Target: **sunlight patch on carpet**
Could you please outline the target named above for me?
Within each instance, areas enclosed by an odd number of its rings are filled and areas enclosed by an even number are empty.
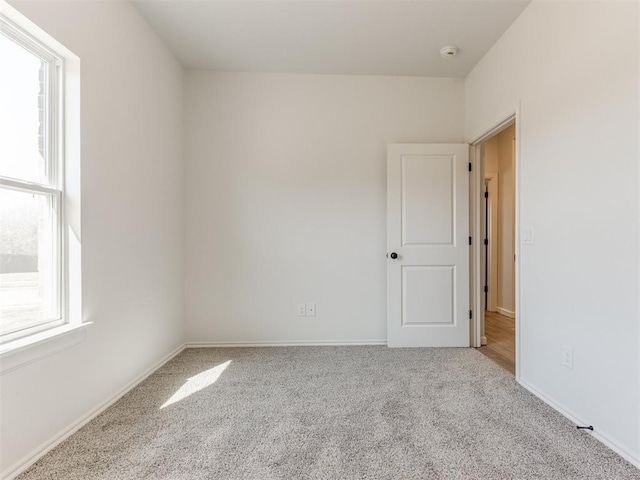
[[[160,408],[161,409],[178,402],[199,391],[213,384],[218,380],[220,376],[231,363],[231,360],[216,366],[199,374],[189,378],[172,397],[167,400]]]

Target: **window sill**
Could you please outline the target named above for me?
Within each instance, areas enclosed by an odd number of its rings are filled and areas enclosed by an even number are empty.
[[[20,367],[70,347],[82,341],[86,336],[86,330],[92,323],[88,322],[86,323],[70,325],[68,324],[51,329],[0,345],[0,374],[6,373]]]

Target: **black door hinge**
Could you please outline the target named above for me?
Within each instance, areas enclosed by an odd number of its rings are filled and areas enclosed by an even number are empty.
[[[487,293],[488,291],[488,286],[485,285],[484,288],[484,293]]]
[[[468,169],[470,173],[472,170],[472,164],[470,161],[468,164]]]
[[[469,245],[472,245],[472,238],[473,237],[469,236]]]
[[[485,238],[484,240],[484,244],[485,246],[488,245],[489,241],[488,243],[488,239]]]
[[[488,192],[484,192],[484,198],[488,198],[489,197],[489,193]]]
[[[471,309],[469,312],[469,319],[472,319],[473,318],[472,313],[473,313]]]

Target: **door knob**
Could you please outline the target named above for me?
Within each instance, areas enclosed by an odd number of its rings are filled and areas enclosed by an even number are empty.
[[[391,260],[392,259],[396,259],[398,258],[398,254],[396,252],[392,252],[390,255]]]

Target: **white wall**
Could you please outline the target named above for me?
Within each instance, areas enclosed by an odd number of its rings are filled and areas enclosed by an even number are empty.
[[[471,137],[485,130],[521,101],[520,164],[521,226],[535,228],[535,245],[521,246],[520,301],[520,372],[522,381],[580,420],[595,426],[595,432],[640,462],[639,396],[638,268],[638,130],[639,97],[638,88],[638,2],[533,2],[466,79],[466,132]],[[564,344],[574,347],[574,369],[561,366],[561,351]]]
[[[129,2],[74,2],[16,2],[15,7],[80,57],[82,73],[81,103],[83,298],[84,320],[93,322],[84,341],[68,349],[2,375],[1,434],[2,472],[7,473],[35,450],[116,393],[183,342],[182,309],[182,212],[183,206],[182,69]]]
[[[386,339],[386,144],[396,142],[459,142],[463,140],[463,84],[462,80],[391,77],[256,74],[223,74],[188,72],[186,84],[186,222],[186,302],[187,340],[202,342],[278,342],[369,341]],[[316,318],[296,317],[297,302],[316,302]]]

